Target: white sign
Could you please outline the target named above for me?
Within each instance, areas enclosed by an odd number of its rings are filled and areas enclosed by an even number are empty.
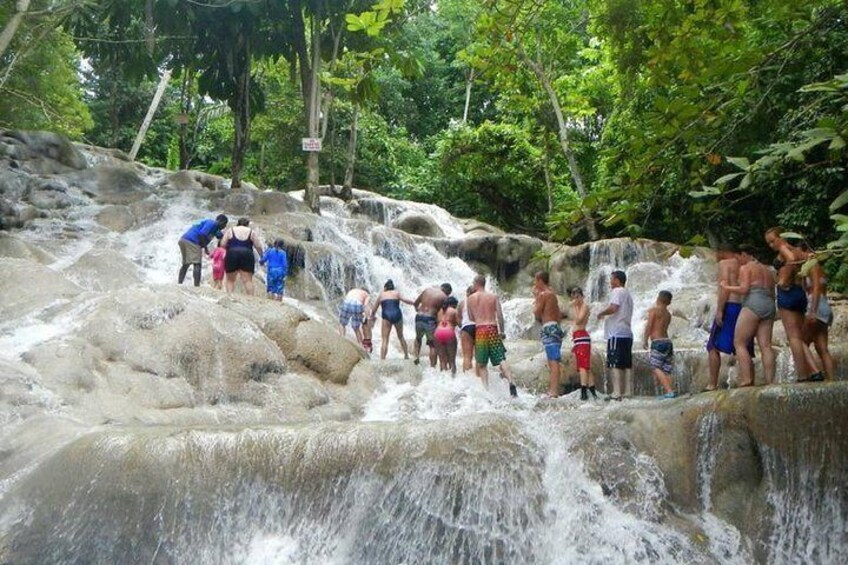
[[[305,152],[320,152],[322,149],[322,142],[321,138],[302,138],[302,150]]]

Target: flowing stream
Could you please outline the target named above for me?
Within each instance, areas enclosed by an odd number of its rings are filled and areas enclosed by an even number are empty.
[[[602,402],[581,403],[573,394],[547,405],[525,391],[510,400],[505,383],[495,376],[488,391],[472,375],[451,376],[426,367],[420,379],[380,375],[380,384],[354,420],[285,424],[265,423],[184,426],[164,419],[160,425],[86,424],[69,415],[62,397],[31,380],[31,388],[43,396],[40,418],[68,418],[68,424],[49,437],[16,438],[34,446],[25,461],[0,478],[0,562],[19,563],[649,563],[848,562],[846,493],[838,472],[842,459],[827,472],[815,470],[816,458],[829,457],[826,450],[812,450],[792,461],[763,446],[764,482],[771,513],[764,515],[765,546],[715,514],[712,499],[723,422],[717,410],[706,407],[690,439],[697,453],[693,463],[697,508],[681,508],[672,500],[658,462],[615,431],[629,410],[653,414],[659,401],[649,397],[614,407]],[[476,270],[460,258],[444,256],[427,238],[414,238],[391,228],[391,221],[408,208],[433,218],[449,238],[462,238],[462,224],[436,207],[383,200],[382,221],[368,222],[351,214],[339,200],[323,197],[323,215],[311,227],[312,246],[328,248],[328,253],[307,252],[306,276],[321,289],[322,300],[284,299],[313,317],[334,325],[335,307],[349,286],[365,285],[375,293],[389,277],[405,297],[414,298],[424,287],[449,281],[461,300]],[[163,213],[155,221],[122,235],[106,231],[93,220],[100,207],[89,202],[68,212],[64,221],[43,220],[17,235],[52,254],[51,270],[63,273],[90,291],[73,304],[58,303],[0,323],[0,362],[19,363],[35,347],[72,334],[99,298],[96,273],[71,273],[79,258],[94,249],[116,250],[136,266],[143,286],[173,285],[178,267],[177,239],[191,222],[216,215],[190,193],[163,198]],[[641,337],[646,312],[661,288],[672,291],[678,390],[689,392],[692,371],[703,370],[703,348],[714,302],[715,266],[707,258],[660,255],[647,243],[618,240],[592,244],[587,278],[578,281],[597,312],[607,297],[609,272],[626,267],[635,302],[634,331]],[[503,297],[510,342],[532,332],[530,287]],[[0,399],[1,440],[9,444],[34,421],[10,400]],[[595,322],[589,327],[596,350],[602,350],[602,328]],[[401,364],[402,354],[393,337],[388,358]],[[405,336],[415,336],[410,309],[405,312]],[[653,384],[645,381],[636,390],[653,396]],[[790,368],[782,355],[781,378],[787,381]],[[263,240],[275,237],[270,229],[262,229]],[[374,352],[379,351],[380,335],[374,332]]]

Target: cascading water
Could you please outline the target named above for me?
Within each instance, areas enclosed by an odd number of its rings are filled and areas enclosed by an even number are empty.
[[[387,363],[373,363],[374,383],[360,409],[334,412],[328,403],[344,389],[298,375],[298,366],[263,366],[251,373],[248,392],[236,397],[229,393],[226,354],[218,354],[186,407],[167,397],[148,400],[143,377],[150,367],[131,367],[133,379],[119,380],[112,365],[140,364],[136,358],[98,358],[92,349],[78,346],[81,324],[112,295],[74,267],[93,250],[107,250],[131,260],[141,280],[130,292],[171,292],[178,267],[176,240],[192,221],[218,213],[194,193],[152,196],[163,210],[155,220],[118,235],[93,220],[99,208],[87,202],[59,219],[37,222],[16,236],[51,253],[50,271],[78,282],[75,295],[0,324],[0,367],[24,384],[17,398],[0,400],[0,562],[27,563],[101,562],[203,563],[468,563],[751,562],[763,554],[750,552],[753,533],[716,516],[712,498],[724,421],[718,404],[703,408],[692,436],[692,475],[675,469],[650,449],[667,440],[662,422],[682,422],[687,401],[636,400],[618,406],[580,402],[573,396],[546,404],[523,390],[514,401],[494,371],[488,391],[470,374],[455,377],[405,364],[393,338]],[[458,257],[447,257],[429,240],[392,229],[392,222],[408,211],[429,215],[449,238],[463,237],[462,225],[440,209],[371,196],[382,212],[379,223],[366,221],[337,199],[322,197],[323,216],[307,218],[312,239],[306,243],[306,271],[322,292],[322,301],[288,298],[283,302],[334,328],[336,303],[350,286],[366,285],[375,293],[389,277],[408,299],[426,287],[449,281],[460,299],[476,271]],[[614,241],[593,243],[584,286],[596,312],[605,301],[610,270],[625,267],[635,302],[634,329],[641,334],[645,312],[661,288],[673,291],[680,389],[687,385],[688,357],[701,356],[714,297],[714,267],[707,259],[660,256],[649,243]],[[838,561],[845,556],[845,495],[834,492],[842,459],[822,475],[809,467],[811,457],[795,460],[762,448],[769,506],[768,561]],[[91,359],[88,381],[60,380],[49,390],[36,373],[54,368],[43,360],[43,349],[67,347],[74,356]],[[528,333],[532,300],[529,287],[504,298],[509,340]],[[187,288],[178,297],[181,309],[199,301],[209,307],[240,302]],[[88,419],[72,402],[90,392],[98,404],[118,403],[102,417]],[[262,333],[244,321],[223,326],[241,342],[258,341]],[[157,307],[162,319],[134,318],[141,331],[152,331],[183,313]],[[695,506],[686,507],[668,481],[695,481]],[[255,218],[263,239],[276,238],[275,223],[295,219],[293,213],[283,219]],[[178,378],[169,375],[153,382],[180,392]],[[596,346],[602,347],[602,327],[593,321],[590,327]],[[405,309],[405,335],[413,335],[412,310]],[[106,382],[126,395],[106,394],[97,385]],[[151,403],[153,413],[133,410],[132,403]],[[648,429],[652,441],[640,443],[637,431]],[[368,378],[360,376],[346,386],[352,389]],[[319,417],[298,419],[314,407]],[[800,508],[803,526],[791,523]],[[803,500],[802,492],[814,492],[814,501]],[[129,416],[115,422],[125,407]],[[205,328],[192,321],[199,336]]]

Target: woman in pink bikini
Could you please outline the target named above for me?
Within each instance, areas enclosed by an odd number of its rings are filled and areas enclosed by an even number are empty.
[[[457,342],[456,329],[459,324],[457,313],[457,301],[455,297],[448,297],[437,314],[437,327],[434,333],[434,339],[437,353],[440,363],[440,370],[445,371],[449,369],[454,376],[456,373],[456,364]]]

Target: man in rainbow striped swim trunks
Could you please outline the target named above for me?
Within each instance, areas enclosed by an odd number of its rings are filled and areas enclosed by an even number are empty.
[[[493,367],[500,367],[501,377],[509,380],[509,391],[511,396],[517,397],[517,390],[506,362],[506,350],[503,343],[504,333],[504,318],[501,305],[498,296],[485,289],[486,278],[479,274],[474,280],[475,292],[466,299],[469,317],[476,324],[475,345],[476,375],[482,380],[484,386],[488,388],[488,371],[487,366],[490,361]]]

